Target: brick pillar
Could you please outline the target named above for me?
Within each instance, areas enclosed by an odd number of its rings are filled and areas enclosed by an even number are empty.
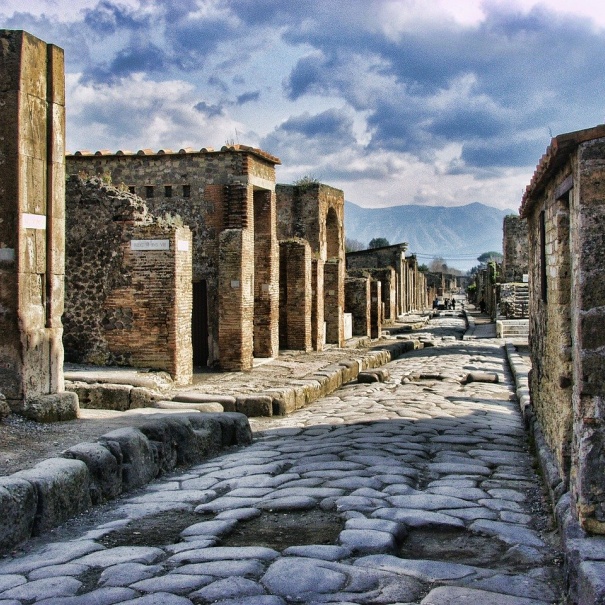
[[[4,393],[12,410],[41,421],[63,420],[76,417],[78,409],[77,398],[71,393],[64,393],[62,329],[61,318],[64,298],[65,206],[64,134],[65,116],[63,50],[22,31],[0,30],[0,103],[3,109],[0,124],[0,273],[0,330],[3,338],[0,347],[0,392]]]
[[[311,350],[311,304],[312,300],[311,289],[311,253],[309,244],[305,240],[299,239],[280,241],[280,347],[287,349],[307,351]]]
[[[219,234],[219,364],[223,369],[234,371],[251,369],[253,361],[253,324],[254,302],[254,273],[249,265],[253,263],[253,236],[248,229],[227,229]]]
[[[332,259],[325,263],[324,268],[324,312],[326,324],[326,339],[327,343],[337,344],[341,348],[344,344],[344,285],[343,262],[339,260]]]
[[[371,297],[369,276],[364,278],[347,278],[345,281],[345,311],[351,313],[353,318],[353,335],[371,337],[371,320],[370,305]]]
[[[279,349],[279,248],[276,233],[275,193],[268,190],[258,190],[253,192],[254,220],[254,256],[253,260],[254,282],[254,356],[259,357],[277,357]],[[241,261],[247,263],[246,259]]]
[[[324,349],[325,336],[324,315],[324,261],[314,258],[312,260],[312,308],[311,313],[312,335],[312,346],[313,350],[320,351]]]
[[[371,306],[371,338],[381,338],[382,318],[381,284],[379,280],[372,279],[370,284]]]

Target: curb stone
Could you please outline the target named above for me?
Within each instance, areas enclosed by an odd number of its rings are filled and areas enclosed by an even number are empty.
[[[561,480],[556,462],[533,411],[528,382],[528,367],[516,350],[514,344],[508,340],[505,344],[508,361],[515,380],[517,397],[526,426],[534,441],[536,454],[539,462],[553,507],[555,517],[561,536],[564,561],[564,569],[570,601],[579,605],[597,605],[605,602],[605,540],[605,536],[589,535],[582,529],[572,513],[572,500],[568,485]]]
[[[137,428],[118,429],[101,436],[95,443],[82,443],[66,450],[61,457],[44,460],[30,469],[0,478],[0,554],[28,539],[47,531],[89,508],[94,503],[100,503],[124,493],[182,465],[198,463],[219,452],[222,448],[252,443],[252,433],[246,416],[238,413],[196,414],[173,415],[150,421]]]

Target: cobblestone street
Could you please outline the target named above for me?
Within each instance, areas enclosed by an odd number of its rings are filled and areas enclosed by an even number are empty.
[[[116,603],[176,605],[219,603],[223,605],[284,605],[288,603],[338,603],[523,605],[561,603],[562,572],[557,539],[533,463],[502,341],[487,339],[461,341],[465,321],[451,316],[432,320],[425,332],[435,345],[407,354],[385,366],[389,374],[386,382],[352,383],[288,417],[250,419],[256,437],[254,443],[157,481],[53,532],[53,541],[32,541],[27,553],[0,561],[0,605],[108,605]]]

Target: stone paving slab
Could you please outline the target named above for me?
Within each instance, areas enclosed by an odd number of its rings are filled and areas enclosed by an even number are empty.
[[[540,497],[539,480],[530,464],[515,464],[515,455],[530,459],[521,413],[513,400],[514,386],[503,349],[496,340],[461,341],[465,323],[455,317],[435,319],[424,330],[458,333],[457,341],[435,340],[436,346],[416,351],[388,363],[389,378],[383,382],[350,384],[287,417],[250,418],[255,441],[239,450],[224,450],[210,460],[171,474],[104,508],[101,522],[95,515],[81,519],[66,537],[58,530],[46,546],[33,544],[24,552],[0,561],[0,598],[27,605],[45,567],[64,566],[47,572],[49,599],[56,599],[54,578],[66,578],[64,603],[91,603],[101,589],[127,590],[120,603],[172,605],[218,603],[270,605],[300,603],[363,603],[537,605],[561,599],[563,570],[557,565],[558,546]],[[459,375],[466,365],[484,372],[498,372],[498,384],[448,382],[439,374]],[[512,585],[525,586],[527,594],[514,594]],[[158,502],[159,494],[170,494],[169,502]],[[595,576],[599,570],[586,568],[585,577]],[[432,493],[445,486],[458,492]],[[83,565],[95,570],[95,576],[81,570]],[[404,375],[421,377],[403,383]],[[118,586],[104,585],[111,577]]]

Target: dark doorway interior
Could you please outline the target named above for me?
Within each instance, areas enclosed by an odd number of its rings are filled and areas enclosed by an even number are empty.
[[[193,301],[192,324],[193,367],[207,366],[209,353],[208,344],[208,313],[207,290],[207,284],[206,280],[193,282]]]

